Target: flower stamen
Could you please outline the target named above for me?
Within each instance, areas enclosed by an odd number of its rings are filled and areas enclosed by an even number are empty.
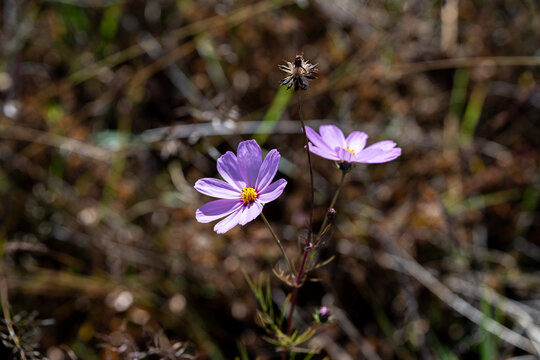
[[[249,204],[254,202],[257,199],[258,195],[254,188],[250,187],[244,187],[241,193],[242,200],[243,200],[245,204]]]
[[[343,148],[350,153],[354,155],[355,155],[355,151],[352,150],[347,147]]]

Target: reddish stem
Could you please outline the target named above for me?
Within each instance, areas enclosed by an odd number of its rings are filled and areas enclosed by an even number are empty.
[[[310,212],[310,216],[306,246],[311,246],[312,242],[313,223],[314,211],[314,193],[313,174],[313,170],[311,156],[309,149],[309,142],[305,128],[305,125],[303,119],[301,101],[301,94],[298,90],[298,102],[297,100],[299,118],[304,136],[305,142],[305,148],[307,156],[309,167],[310,178],[311,198],[311,202],[310,206],[311,208]]]
[[[300,120],[305,140],[305,147],[308,160],[310,176],[311,198],[311,207],[308,233],[301,263],[296,279],[296,283],[293,290],[291,297],[287,325],[287,335],[290,336],[292,329],[292,322],[298,290],[302,285],[302,278],[303,276],[307,258],[312,248],[312,234],[314,207],[314,197],[313,174],[313,170],[307,135],[303,118],[301,104],[301,95],[298,91],[298,106],[299,120]],[[282,359],[286,359],[286,353],[283,353]]]
[[[302,278],[307,258],[311,249],[311,243],[304,248],[302,260],[298,273],[296,280],[296,285],[293,290],[291,298],[290,307],[287,325],[287,333],[288,337],[291,333],[292,327],[292,321],[295,304],[299,287],[302,285]]]

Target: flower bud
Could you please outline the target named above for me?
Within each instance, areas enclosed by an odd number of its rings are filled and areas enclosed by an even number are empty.
[[[337,212],[336,211],[334,208],[330,208],[327,213],[328,220],[333,220],[335,217]]]
[[[331,320],[331,312],[329,307],[323,306],[318,309],[318,310],[314,315],[315,320],[316,318],[317,323],[325,323]]]
[[[346,162],[342,161],[344,162],[337,162],[337,165],[340,170],[346,173],[348,173],[352,168],[352,163]]]

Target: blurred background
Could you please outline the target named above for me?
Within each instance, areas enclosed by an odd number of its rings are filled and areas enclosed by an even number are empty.
[[[283,196],[265,207],[265,213],[294,259],[298,256],[297,241],[304,235],[310,204],[306,161],[293,92],[278,88],[283,74],[276,66],[300,53],[319,67],[319,78],[303,93],[303,112],[308,125],[336,124],[346,133],[357,130],[369,133],[369,143],[392,138],[403,150],[401,158],[386,164],[353,167],[338,201],[335,224],[320,254],[322,260],[335,256],[331,263],[313,273],[299,294],[297,327],[304,330],[312,320],[311,313],[321,305],[331,306],[334,321],[321,327],[308,346],[321,349],[314,359],[536,359],[540,354],[540,224],[538,200],[540,192],[540,70],[540,4],[534,0],[459,1],[279,0],[256,1],[244,0],[3,0],[0,4],[0,270],[2,359],[23,357],[11,355],[13,347],[30,359],[136,359],[143,351],[151,358],[181,359],[193,355],[201,359],[279,359],[254,320],[257,304],[243,276],[270,275],[273,299],[278,307],[290,290],[270,274],[280,253],[260,219],[217,236],[212,225],[196,223],[193,213],[209,199],[193,190],[196,179],[217,176],[216,158],[252,137],[266,150],[277,148],[283,156],[278,176],[289,180]],[[330,161],[314,157],[316,224],[320,224],[341,175]]]

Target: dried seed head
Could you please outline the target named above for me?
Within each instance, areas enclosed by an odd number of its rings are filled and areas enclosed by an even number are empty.
[[[315,76],[318,72],[317,68],[317,64],[311,64],[302,57],[304,56],[300,54],[295,56],[294,62],[287,62],[286,61],[287,65],[279,65],[280,69],[288,74],[285,78],[281,80],[281,85],[286,85],[289,90],[294,84],[294,90],[296,91],[299,89],[306,90],[308,86],[308,81],[315,79]]]

